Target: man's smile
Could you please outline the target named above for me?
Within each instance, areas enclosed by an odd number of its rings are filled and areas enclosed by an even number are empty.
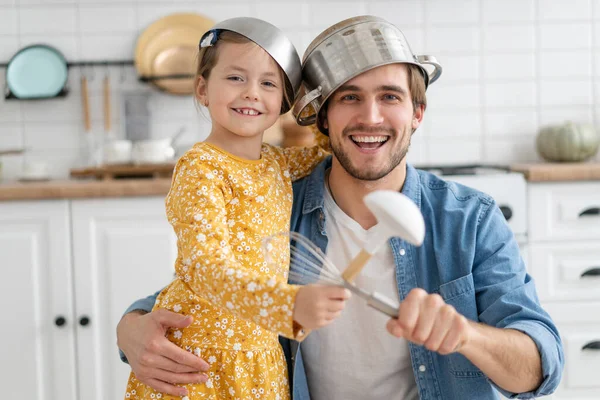
[[[379,149],[388,141],[390,137],[386,135],[350,135],[349,137],[354,144],[361,150],[364,150],[368,152],[372,152]]]

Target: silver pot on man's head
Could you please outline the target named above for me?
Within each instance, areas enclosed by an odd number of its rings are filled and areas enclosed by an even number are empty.
[[[359,16],[342,21],[322,32],[309,46],[303,58],[303,84],[304,94],[296,103],[293,109],[293,113],[299,125],[310,125],[317,122],[319,113],[330,95],[342,85],[360,74],[377,67],[395,63],[408,63],[418,66],[422,72],[426,88],[441,76],[442,67],[432,55],[414,55],[402,31],[394,25],[381,18],[372,16]],[[433,71],[429,72],[425,69],[424,64],[433,65]],[[308,106],[312,106],[312,111],[308,112]]]

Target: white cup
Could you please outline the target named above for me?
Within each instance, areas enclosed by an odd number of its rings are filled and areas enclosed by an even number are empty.
[[[45,180],[49,178],[49,166],[46,162],[40,161],[26,161],[23,166],[21,175],[21,179],[26,180]]]
[[[113,141],[106,143],[104,147],[104,164],[127,164],[131,162],[132,152],[132,142],[129,140],[113,140]]]
[[[168,162],[173,160],[174,154],[174,150],[171,144],[171,139],[153,139],[151,140],[136,141],[133,145],[132,154],[132,161],[136,164],[144,164],[149,163],[151,164]]]

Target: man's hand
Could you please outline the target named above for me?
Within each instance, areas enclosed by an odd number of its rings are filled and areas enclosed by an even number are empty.
[[[429,350],[437,352],[443,355],[449,354],[459,350],[468,343],[473,329],[469,324],[466,318],[457,312],[452,306],[445,303],[441,296],[434,294],[430,294],[419,288],[410,291],[405,300],[401,303],[398,318],[389,320],[387,328],[392,335],[403,338],[418,345],[422,345]]]
[[[209,366],[204,360],[182,349],[168,340],[165,336],[168,328],[185,328],[191,324],[193,319],[167,310],[157,310],[147,314],[135,312],[124,315],[117,327],[117,344],[126,356],[129,363],[138,380],[158,391],[175,396],[183,396],[187,394],[187,388],[174,385],[182,384],[206,382],[207,376],[199,371],[207,371]]]

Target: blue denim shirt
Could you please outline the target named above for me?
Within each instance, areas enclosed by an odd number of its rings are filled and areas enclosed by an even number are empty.
[[[419,248],[395,237],[389,241],[394,256],[399,297],[403,300],[412,288],[420,287],[431,293],[438,293],[449,304],[469,319],[499,328],[509,328],[521,331],[530,336],[536,344],[541,355],[544,381],[534,392],[515,394],[499,389],[476,367],[461,354],[441,355],[411,343],[409,347],[413,369],[421,400],[477,400],[498,398],[495,388],[499,390],[507,397],[527,399],[552,393],[559,384],[564,364],[563,350],[558,330],[548,314],[540,306],[533,280],[527,273],[514,236],[497,205],[492,198],[471,188],[443,180],[427,172],[418,170],[408,165],[402,193],[414,201],[423,214],[426,224],[425,242]],[[309,238],[325,252],[327,245],[324,208],[324,176],[331,163],[330,158],[317,167],[312,174],[294,184],[294,202],[291,223],[291,229]],[[302,357],[302,345],[282,338],[282,345],[287,357],[294,400],[306,400],[310,398]],[[127,311],[135,309],[151,310],[156,296],[151,296],[133,304]]]

